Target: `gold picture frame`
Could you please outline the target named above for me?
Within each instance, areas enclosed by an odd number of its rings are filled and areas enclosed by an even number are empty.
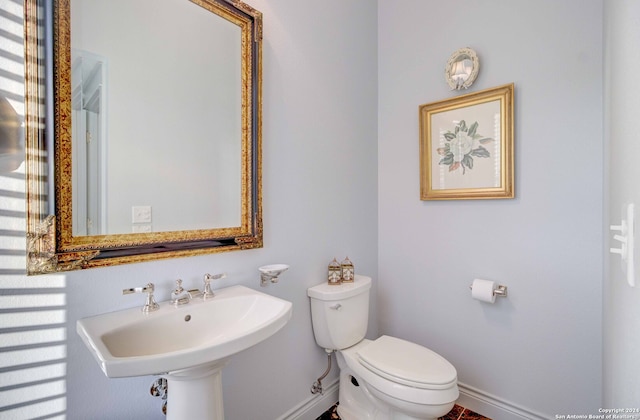
[[[420,133],[420,200],[495,199],[514,198],[514,83],[505,85],[419,106]]]

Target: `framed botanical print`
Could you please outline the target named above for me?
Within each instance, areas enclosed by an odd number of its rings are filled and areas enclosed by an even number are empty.
[[[514,154],[513,150],[514,116],[514,84],[502,86],[419,106],[420,134],[420,195],[422,200],[488,199],[514,198]]]

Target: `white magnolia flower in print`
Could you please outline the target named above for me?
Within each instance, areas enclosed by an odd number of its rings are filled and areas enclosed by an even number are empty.
[[[465,121],[461,120],[455,127],[453,132],[449,131],[444,134],[446,142],[444,146],[437,149],[437,153],[443,157],[439,162],[440,165],[448,165],[450,173],[451,172],[461,168],[464,175],[467,169],[473,169],[474,162],[473,157],[486,158],[490,157],[490,153],[483,145],[494,141],[494,139],[483,136],[477,132],[479,122],[475,122],[468,127]]]

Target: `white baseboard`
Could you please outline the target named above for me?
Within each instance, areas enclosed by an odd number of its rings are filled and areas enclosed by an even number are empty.
[[[324,390],[323,394],[312,395],[295,407],[275,420],[315,420],[334,405],[338,402],[339,392],[339,378],[336,378],[331,384],[323,386]]]
[[[461,406],[490,418],[498,420],[549,420],[552,416],[542,414],[523,407],[511,402],[503,400],[495,396],[478,389],[462,383],[458,383],[460,394],[457,404]]]
[[[495,420],[549,420],[552,416],[542,414],[505,400],[463,383],[458,383],[460,395],[456,403],[461,406]],[[314,420],[338,402],[339,392],[339,377],[326,387],[323,394],[313,395],[275,420]]]

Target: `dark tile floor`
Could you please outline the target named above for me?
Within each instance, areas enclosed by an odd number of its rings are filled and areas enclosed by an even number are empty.
[[[458,405],[455,405],[451,411],[446,415],[444,417],[440,417],[439,420],[492,420],[465,408]],[[315,420],[341,420],[336,411],[337,404],[329,409],[329,410]]]

